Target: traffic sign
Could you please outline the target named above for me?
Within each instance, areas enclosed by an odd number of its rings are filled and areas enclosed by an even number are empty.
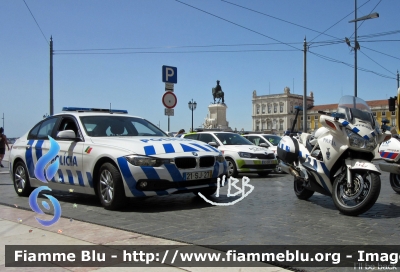
[[[165,115],[168,116],[174,116],[174,109],[165,108]]]
[[[177,83],[177,67],[165,66],[166,65],[162,66],[162,82],[171,83]]]
[[[174,91],[174,84],[170,83],[165,83],[165,91],[169,91],[172,92]]]
[[[166,108],[171,109],[175,107],[177,103],[177,99],[174,93],[170,92],[165,92],[162,98],[162,100],[163,104]]]

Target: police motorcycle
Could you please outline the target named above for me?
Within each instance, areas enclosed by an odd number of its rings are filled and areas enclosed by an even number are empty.
[[[379,195],[381,186],[380,177],[380,172],[375,165],[371,162],[375,155],[375,149],[379,143],[390,139],[390,134],[382,132],[366,102],[358,97],[350,96],[345,96],[340,99],[337,112],[331,114],[319,110],[321,127],[313,135],[306,133],[286,135],[282,137],[277,149],[278,157],[281,161],[280,165],[283,170],[294,176],[294,192],[299,199],[305,200],[309,198],[316,192],[332,197],[335,205],[340,212],[346,215],[356,216],[369,210],[375,203]],[[301,108],[296,108],[296,119]],[[294,131],[295,121],[291,131]]]
[[[384,161],[384,163],[379,163],[378,165],[381,170],[390,173],[390,184],[392,188],[395,192],[400,194],[400,139],[397,134],[392,136],[390,140],[382,142],[379,148],[379,153],[381,157]],[[390,122],[387,120],[383,120],[382,123],[383,123],[382,128],[384,130],[388,130],[391,128],[385,125]]]

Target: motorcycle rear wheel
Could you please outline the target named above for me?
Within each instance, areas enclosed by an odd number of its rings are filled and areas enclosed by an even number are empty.
[[[390,184],[392,188],[396,193],[400,194],[400,175],[395,174],[391,173],[390,174]]]
[[[303,186],[303,182],[298,180],[294,179],[294,191],[297,197],[302,200],[306,200],[310,198],[314,193],[315,192],[307,189]]]
[[[340,212],[346,215],[352,216],[356,216],[365,212],[369,210],[375,203],[379,195],[381,187],[381,183],[379,175],[373,172],[363,171],[357,170],[352,172],[352,184],[353,188],[349,189],[347,187],[347,180],[345,179],[339,182],[339,176],[334,180],[333,189],[332,191],[333,195],[333,200],[335,205]]]

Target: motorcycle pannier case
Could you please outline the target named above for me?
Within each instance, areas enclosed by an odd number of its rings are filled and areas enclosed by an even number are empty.
[[[291,164],[298,159],[299,147],[298,140],[289,136],[283,136],[280,141],[278,145],[277,150],[278,158],[286,163]]]

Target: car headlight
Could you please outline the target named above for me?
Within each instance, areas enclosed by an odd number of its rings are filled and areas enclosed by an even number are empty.
[[[366,139],[360,136],[352,131],[348,129],[346,129],[346,132],[349,138],[349,143],[351,147],[354,147],[362,149],[366,149],[370,151],[374,150],[376,148],[377,144],[375,138]]]
[[[244,152],[238,152],[239,156],[241,157],[248,158],[252,158],[252,153]]]
[[[131,155],[127,155],[129,156],[125,156],[125,157],[130,164],[137,166],[147,166],[158,167],[164,164],[169,164],[174,162],[174,160],[172,159],[164,159],[148,157]]]

